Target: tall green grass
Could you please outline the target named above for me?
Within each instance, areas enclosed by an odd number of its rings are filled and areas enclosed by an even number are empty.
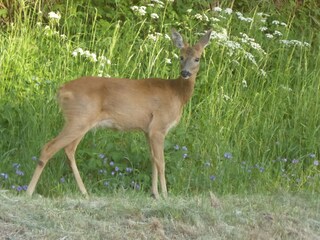
[[[89,4],[85,6],[69,1],[63,5],[58,5],[61,19],[49,18],[49,10],[40,8],[40,2],[36,2],[34,7],[23,6],[15,15],[15,21],[3,27],[0,37],[0,109],[1,113],[0,120],[0,187],[21,190],[21,186],[28,184],[36,164],[36,160],[43,144],[59,133],[64,122],[55,100],[56,91],[62,83],[83,75],[122,77],[137,79],[151,77],[173,78],[179,76],[178,52],[166,36],[172,27],[179,29],[191,43],[195,42],[204,31],[210,28],[214,30],[210,46],[205,51],[192,100],[186,105],[182,121],[167,137],[165,147],[167,177],[170,191],[177,194],[196,193],[209,190],[221,193],[232,193],[276,191],[319,191],[319,128],[320,124],[319,107],[319,80],[320,70],[319,37],[313,33],[311,25],[306,25],[304,31],[295,27],[298,20],[291,15],[284,16],[268,13],[261,14],[263,9],[255,8],[250,12],[243,13],[227,10],[228,5],[213,10],[184,8],[179,12],[171,2],[146,7],[146,14],[142,15],[125,4],[103,13]],[[120,133],[102,130],[89,132],[80,145],[77,152],[78,165],[88,189],[98,194],[118,188],[132,189],[148,191],[150,186],[150,169],[148,148],[143,135],[138,133]],[[66,162],[66,158],[62,152],[54,157],[46,168],[37,188],[38,192],[48,195],[59,195],[66,191],[77,191],[75,182]],[[159,18],[153,19],[150,13],[156,13]]]

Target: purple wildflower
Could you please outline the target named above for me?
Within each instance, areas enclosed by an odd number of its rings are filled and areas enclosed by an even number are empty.
[[[314,166],[318,166],[319,165],[319,161],[317,160],[316,159],[313,163]]]
[[[231,159],[233,157],[232,153],[228,152],[226,152],[225,154],[224,152],[224,157],[227,159]]]
[[[212,175],[210,177],[211,182],[212,180],[213,182],[216,178],[216,176]]]
[[[99,174],[106,174],[107,171],[104,169],[100,169],[99,172]]]
[[[63,177],[60,178],[60,183],[65,183],[65,178]]]
[[[1,177],[6,180],[8,179],[8,174],[6,173],[1,173],[0,176]]]
[[[134,182],[135,181],[132,181],[131,186],[136,190],[140,190],[140,185],[139,184]]]
[[[18,169],[16,169],[16,174],[20,176],[24,176],[24,172]]]
[[[133,171],[132,168],[128,168],[127,166],[126,171],[126,172],[131,173]]]
[[[293,164],[297,164],[299,161],[298,159],[293,159],[292,162]]]
[[[310,153],[309,156],[311,158],[315,158],[316,156],[316,154],[312,153]]]
[[[20,165],[19,163],[13,163],[13,168],[17,169],[21,166]]]
[[[23,190],[23,187],[22,186],[18,186],[17,188],[16,186],[16,190],[19,192]]]
[[[179,145],[175,145],[174,148],[175,150],[179,150],[180,149]]]
[[[188,157],[188,154],[186,153],[184,153],[182,157],[184,158],[182,159],[184,159]]]
[[[25,192],[28,188],[28,185],[23,185],[22,188]]]
[[[116,173],[117,172],[120,170],[119,167],[116,166],[115,169]]]
[[[183,151],[187,151],[188,150],[186,146],[182,146],[182,148],[181,148]]]
[[[31,158],[33,161],[37,161],[39,159],[35,156],[31,156],[33,157]]]
[[[114,162],[112,160],[109,164],[110,166],[114,166]]]
[[[109,186],[109,182],[107,181],[106,181],[102,184],[104,184],[104,186],[108,187]]]
[[[99,154],[99,158],[104,159],[105,157],[105,155],[101,153]]]

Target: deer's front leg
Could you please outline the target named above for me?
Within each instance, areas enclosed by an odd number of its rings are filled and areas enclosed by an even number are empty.
[[[165,171],[164,150],[164,140],[165,136],[162,132],[158,131],[152,131],[148,134],[148,138],[150,146],[152,162],[152,195],[157,199],[159,198],[158,187],[158,176],[159,176],[162,193],[164,197],[167,197],[167,190],[165,176]]]

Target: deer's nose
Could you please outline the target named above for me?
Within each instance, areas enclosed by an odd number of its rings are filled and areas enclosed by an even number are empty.
[[[189,71],[183,70],[182,72],[181,70],[181,75],[183,78],[187,78],[191,76],[191,73]]]

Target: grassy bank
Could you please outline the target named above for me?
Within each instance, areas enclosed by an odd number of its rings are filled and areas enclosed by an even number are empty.
[[[205,194],[195,197],[171,197],[167,200],[155,201],[143,194],[132,192],[119,192],[113,195],[109,194],[105,197],[94,197],[89,200],[84,200],[78,195],[72,195],[61,198],[51,199],[36,196],[32,199],[21,196],[15,196],[7,192],[1,191],[0,196],[1,203],[0,208],[0,239],[149,239],[291,239],[319,239],[320,229],[320,207],[319,196],[279,194],[273,195],[254,195],[248,196],[230,195],[219,198],[213,195]]]

